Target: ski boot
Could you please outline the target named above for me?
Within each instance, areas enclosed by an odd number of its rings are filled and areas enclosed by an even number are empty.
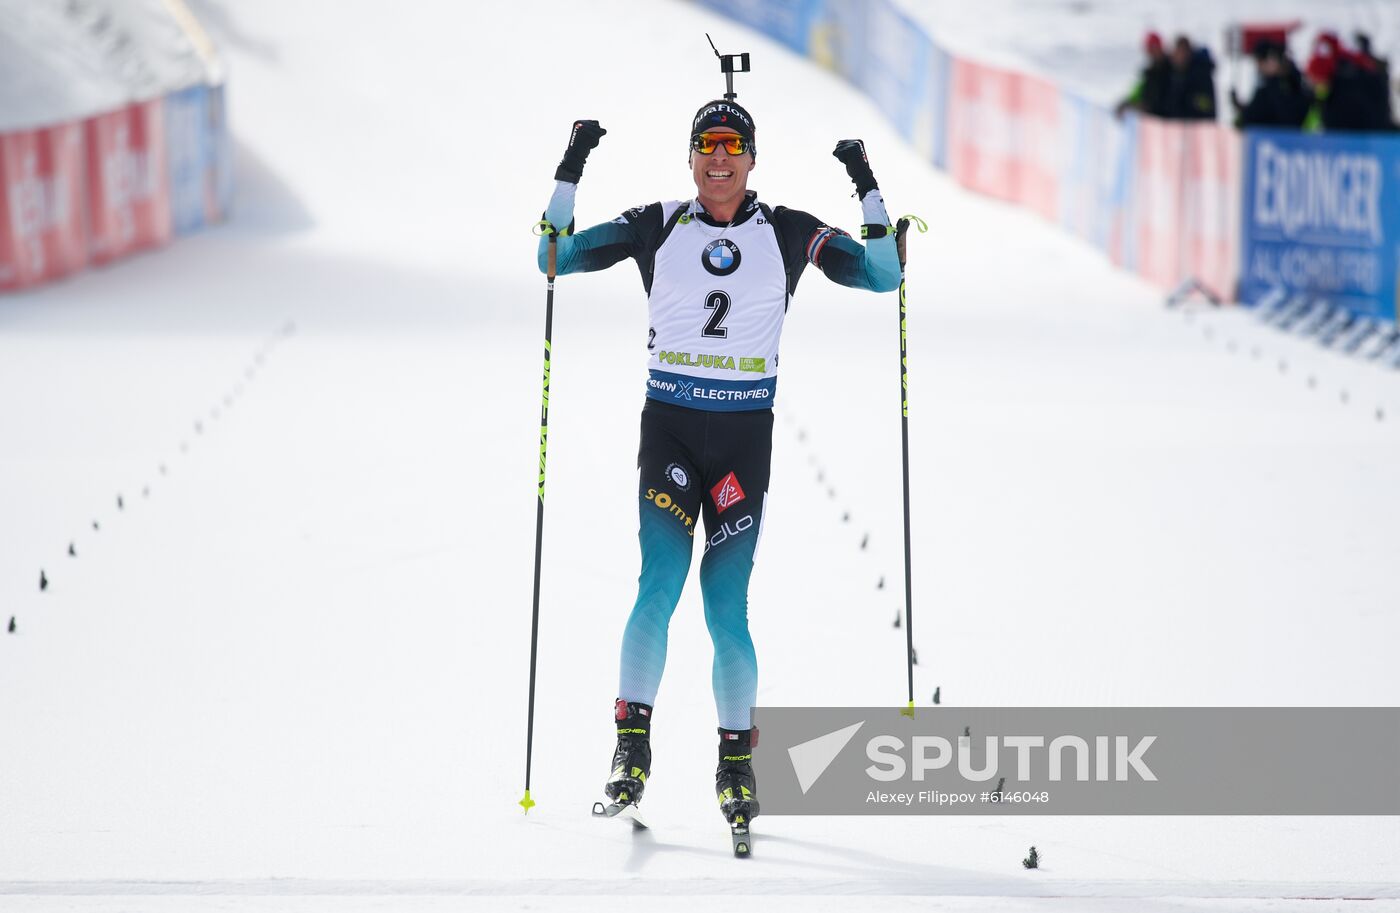
[[[752,765],[752,748],[757,742],[758,730],[728,730],[720,727],[719,762],[716,773],[716,792],[722,814],[730,825],[735,856],[748,856],[751,850],[750,821],[759,814],[759,804],[756,794],[756,783]]]
[[[649,735],[652,706],[618,699],[615,705],[615,716],[618,740],[612,762],[612,772],[604,788],[607,803],[597,802],[593,811],[596,816],[614,817],[622,811],[636,806],[641,800],[649,774],[651,762]]]

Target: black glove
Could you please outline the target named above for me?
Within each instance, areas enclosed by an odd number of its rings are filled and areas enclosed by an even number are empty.
[[[568,146],[560,163],[555,172],[555,180],[578,184],[589,152],[598,145],[599,139],[608,132],[595,120],[582,120],[574,122]]]
[[[838,142],[833,152],[834,156],[845,165],[848,174],[855,184],[858,197],[862,200],[869,191],[879,189],[868,161],[863,143],[860,139],[846,139]]]

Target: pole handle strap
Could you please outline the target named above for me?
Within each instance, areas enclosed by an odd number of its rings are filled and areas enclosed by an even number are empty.
[[[537,237],[542,237],[547,235],[555,237],[572,235],[569,226],[562,230],[556,229],[550,221],[543,218],[532,225],[532,234]]]
[[[907,214],[900,217],[899,223],[914,223],[917,227],[920,233],[926,233],[928,229],[927,223],[918,216],[914,214]]]

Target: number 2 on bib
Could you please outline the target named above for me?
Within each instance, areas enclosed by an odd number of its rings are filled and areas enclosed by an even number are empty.
[[[713,311],[702,332],[702,336],[713,338],[727,338],[728,329],[722,325],[730,309],[731,300],[727,293],[717,290],[709,293],[705,302],[705,308]]]

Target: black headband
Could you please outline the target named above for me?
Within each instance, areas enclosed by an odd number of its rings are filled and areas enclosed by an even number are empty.
[[[729,128],[747,140],[752,148],[755,140],[755,128],[752,116],[744,108],[733,101],[716,100],[707,103],[698,110],[693,120],[691,134],[693,136],[713,128]]]

